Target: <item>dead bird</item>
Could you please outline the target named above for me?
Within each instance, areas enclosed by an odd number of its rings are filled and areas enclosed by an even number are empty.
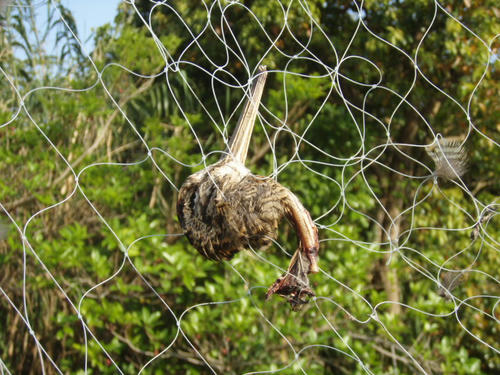
[[[216,163],[188,177],[180,189],[178,194],[177,213],[182,228],[190,243],[206,258],[218,261],[231,259],[237,252],[249,247],[257,249],[268,244],[276,237],[279,223],[284,216],[294,225],[299,241],[299,248],[292,257],[288,270],[269,288],[265,298],[277,294],[286,298],[295,310],[307,302],[307,297],[315,295],[309,286],[308,274],[318,272],[318,252],[319,248],[318,231],[308,212],[294,194],[275,180],[254,175],[244,166],[267,75],[266,67],[261,66],[257,77],[233,135],[230,140],[228,152]]]

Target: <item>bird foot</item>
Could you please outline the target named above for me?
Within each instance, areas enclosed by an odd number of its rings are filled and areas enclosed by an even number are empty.
[[[274,293],[287,299],[294,311],[299,310],[304,304],[308,303],[308,297],[311,297],[315,295],[309,285],[308,273],[313,272],[310,257],[303,255],[298,249],[292,258],[288,270],[271,285],[266,294],[266,300],[270,298]]]

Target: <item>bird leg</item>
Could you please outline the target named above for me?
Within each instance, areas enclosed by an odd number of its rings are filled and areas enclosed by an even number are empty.
[[[272,295],[277,294],[287,299],[291,305],[293,310],[297,310],[307,302],[307,297],[314,296],[314,293],[309,286],[308,273],[317,273],[319,270],[318,263],[318,251],[319,247],[318,232],[316,227],[309,213],[303,206],[294,194],[287,190],[287,196],[283,203],[287,206],[287,217],[293,222],[299,238],[300,246],[291,259],[290,264],[287,270],[281,277],[276,280],[266,293],[266,300]]]

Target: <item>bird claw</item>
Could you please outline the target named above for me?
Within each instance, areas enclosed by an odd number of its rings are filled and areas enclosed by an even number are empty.
[[[311,263],[309,253],[305,257],[298,249],[292,258],[290,265],[287,271],[271,285],[266,294],[266,300],[270,298],[274,293],[287,299],[294,311],[299,310],[304,304],[308,303],[308,297],[311,297],[315,295],[311,288],[309,286],[309,280],[307,274],[310,273],[313,263]],[[314,262],[317,258],[313,256]]]

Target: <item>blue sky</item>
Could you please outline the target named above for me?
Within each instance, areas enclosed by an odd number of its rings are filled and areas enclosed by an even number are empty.
[[[76,20],[80,38],[82,42],[88,39],[88,37],[92,34],[92,30],[106,23],[113,21],[114,18],[117,12],[117,8],[121,0],[62,0],[61,3],[66,7],[71,10],[75,19]]]
[[[122,0],[61,0],[62,4],[71,11],[76,21],[80,40],[84,45],[86,51],[91,51],[93,48],[93,38],[89,38],[98,27],[106,23],[113,21],[117,13],[118,6]],[[33,8],[38,26],[42,30],[46,27],[47,19],[46,8],[47,0],[33,0]],[[50,53],[54,53],[56,35],[54,31],[47,36],[45,48]],[[15,0],[9,0],[5,3],[0,0],[0,5],[5,5],[15,8],[20,5]],[[20,48],[14,48],[14,54],[20,58],[25,58],[25,52]],[[29,39],[33,36],[29,34]],[[0,11],[4,10],[0,7]]]

